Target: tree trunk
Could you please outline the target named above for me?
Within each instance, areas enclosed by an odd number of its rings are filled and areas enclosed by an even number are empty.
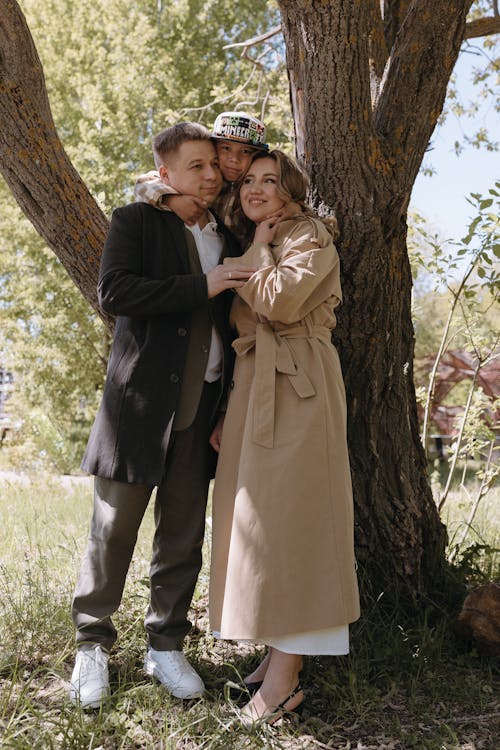
[[[97,305],[96,288],[100,256],[108,225],[107,220],[67,156],[57,134],[48,101],[42,67],[23,14],[15,0],[3,0],[0,21],[0,170],[21,208],[40,234],[54,251],[79,289],[101,315]]]
[[[280,0],[296,134],[297,155],[311,175],[311,199],[321,213],[335,209],[341,230],[340,251],[343,268],[344,303],[335,337],[343,363],[349,410],[349,438],[356,506],[356,536],[358,557],[372,590],[389,592],[397,581],[410,598],[430,592],[441,581],[444,559],[445,531],[441,524],[426,479],[426,464],[420,441],[413,381],[413,332],[410,310],[411,278],[406,247],[406,215],[411,189],[444,101],[447,83],[464,37],[466,15],[472,0],[385,0],[383,15],[379,0],[332,0],[328,3],[305,0]],[[108,222],[70,163],[57,136],[48,103],[41,66],[23,16],[15,0],[3,0],[0,23],[0,169],[22,209],[64,265],[82,292],[96,307],[95,288],[100,253]]]
[[[413,183],[445,98],[447,83],[459,51],[470,1],[433,0],[385,2],[386,13],[391,6],[398,12],[391,18],[375,18],[381,4],[338,0],[328,3],[311,3],[306,0],[280,0],[298,156],[311,177],[311,199],[321,213],[334,209],[341,229],[340,246],[344,300],[335,337],[343,365],[348,405],[348,432],[356,510],[356,552],[371,592],[402,590],[411,598],[428,593],[442,581],[446,537],[427,481],[426,462],[420,439],[413,379],[414,336],[411,315],[411,277],[406,242],[406,212]],[[388,49],[391,53],[381,81],[370,81],[370,72],[379,76]],[[381,49],[374,49],[378,39]]]

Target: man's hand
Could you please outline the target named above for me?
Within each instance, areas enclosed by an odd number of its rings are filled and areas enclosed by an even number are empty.
[[[170,194],[164,196],[163,202],[181,219],[188,225],[192,225],[196,224],[198,220],[207,209],[208,203],[204,200],[194,196]]]
[[[244,266],[230,266],[218,265],[206,274],[208,293],[208,297],[211,298],[228,289],[236,289],[242,287],[247,280],[252,276],[256,269],[251,268]]]
[[[218,419],[216,424],[209,439],[209,443],[216,452],[219,453],[221,444],[222,437],[223,423],[224,425],[225,414],[221,414]]]

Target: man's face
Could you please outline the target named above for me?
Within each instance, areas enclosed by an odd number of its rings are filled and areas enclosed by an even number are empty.
[[[186,141],[173,153],[166,156],[164,164],[159,167],[160,176],[173,188],[180,194],[189,195],[204,199],[209,205],[213,202],[219,193],[222,186],[222,177],[219,166],[217,154],[211,141],[200,140],[202,141]]]

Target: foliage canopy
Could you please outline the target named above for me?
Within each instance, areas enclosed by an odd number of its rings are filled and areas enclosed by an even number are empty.
[[[277,23],[276,3],[248,0],[236,3],[225,0],[161,0],[157,3],[141,0],[125,6],[121,0],[46,0],[25,0],[22,5],[42,62],[55,123],[66,150],[86,184],[108,214],[116,206],[130,201],[136,175],[153,167],[150,140],[155,132],[183,118],[198,119],[209,127],[220,108],[232,108],[238,101],[194,111],[224,92],[237,91],[248,78],[252,66],[235,51],[223,49],[224,45],[261,33]],[[2,276],[0,282],[0,323],[3,335],[0,363],[15,372],[19,387],[9,409],[25,421],[17,442],[20,459],[47,456],[58,470],[67,471],[77,466],[102,387],[109,340],[104,327],[62,267],[20,211],[5,183],[0,179]],[[274,141],[287,140],[285,119],[287,88],[276,84],[285,74],[269,59],[266,85],[278,91],[266,104],[276,112],[267,118]],[[245,90],[246,107],[260,112],[262,96],[257,75]]]

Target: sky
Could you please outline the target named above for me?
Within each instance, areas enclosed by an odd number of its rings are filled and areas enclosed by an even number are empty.
[[[431,140],[432,150],[426,154],[424,164],[431,164],[437,173],[430,177],[420,173],[414,186],[409,210],[416,210],[429,220],[444,239],[459,239],[464,236],[473,210],[466,200],[466,196],[472,193],[486,194],[496,180],[500,180],[500,152],[490,152],[483,148],[479,150],[469,146],[458,156],[454,153],[454,141],[463,141],[464,132],[471,137],[481,126],[487,127],[491,139],[500,141],[500,117],[495,111],[494,102],[490,100],[483,105],[474,120],[449,114],[444,124],[436,129]],[[483,58],[462,52],[455,68],[460,99],[464,104],[470,99],[476,99],[478,89],[470,81],[472,67],[480,65]]]

